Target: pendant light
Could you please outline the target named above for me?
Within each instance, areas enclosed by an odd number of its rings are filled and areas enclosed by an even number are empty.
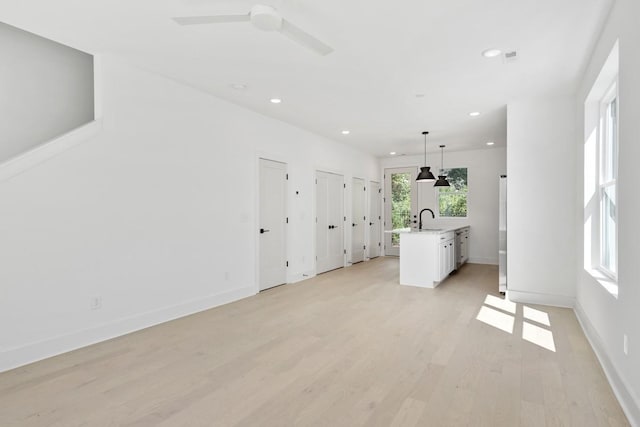
[[[435,181],[435,177],[430,170],[430,166],[426,166],[427,162],[427,136],[429,132],[425,131],[421,133],[424,135],[424,162],[425,166],[421,167],[420,170],[421,170],[417,178],[416,177],[416,182],[431,182]]]
[[[446,176],[442,175],[438,175],[438,179],[434,185],[434,187],[449,187],[450,183],[447,181]],[[441,151],[441,172],[439,173],[444,173],[443,152],[445,145],[440,145]]]

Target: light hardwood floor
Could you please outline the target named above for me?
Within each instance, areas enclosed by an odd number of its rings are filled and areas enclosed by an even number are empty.
[[[384,426],[609,426],[628,425],[599,365],[571,310],[538,306],[534,312],[518,304],[514,315],[510,306],[496,307],[497,285],[497,267],[469,264],[434,290],[398,286],[398,259],[381,258],[295,284],[275,288],[250,298],[0,374],[0,426],[357,426],[361,425]]]

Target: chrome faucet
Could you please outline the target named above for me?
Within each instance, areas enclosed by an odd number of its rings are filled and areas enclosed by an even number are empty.
[[[422,215],[424,211],[428,211],[432,214],[432,218],[435,219],[435,215],[433,211],[431,209],[427,208],[424,209],[422,209],[419,214],[419,231],[420,229],[421,231],[423,222],[422,221]]]

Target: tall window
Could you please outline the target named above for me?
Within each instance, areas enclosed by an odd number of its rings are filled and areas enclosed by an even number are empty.
[[[614,83],[601,102],[600,135],[599,189],[600,197],[600,264],[602,271],[615,278],[617,274],[617,196],[616,186],[618,165],[618,99],[617,82]]]
[[[441,174],[446,176],[450,184],[450,187],[437,187],[437,193],[439,217],[444,218],[466,218],[468,213],[467,206],[468,187],[467,174],[467,168],[452,168],[442,170]]]

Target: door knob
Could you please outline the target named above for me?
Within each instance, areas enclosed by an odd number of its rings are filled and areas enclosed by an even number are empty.
[[[270,230],[262,228],[260,230],[260,234],[263,234],[269,232]]]
[[[370,226],[374,224],[375,223],[371,222],[369,224]]]
[[[353,228],[354,227],[358,225],[356,223],[352,223]]]

